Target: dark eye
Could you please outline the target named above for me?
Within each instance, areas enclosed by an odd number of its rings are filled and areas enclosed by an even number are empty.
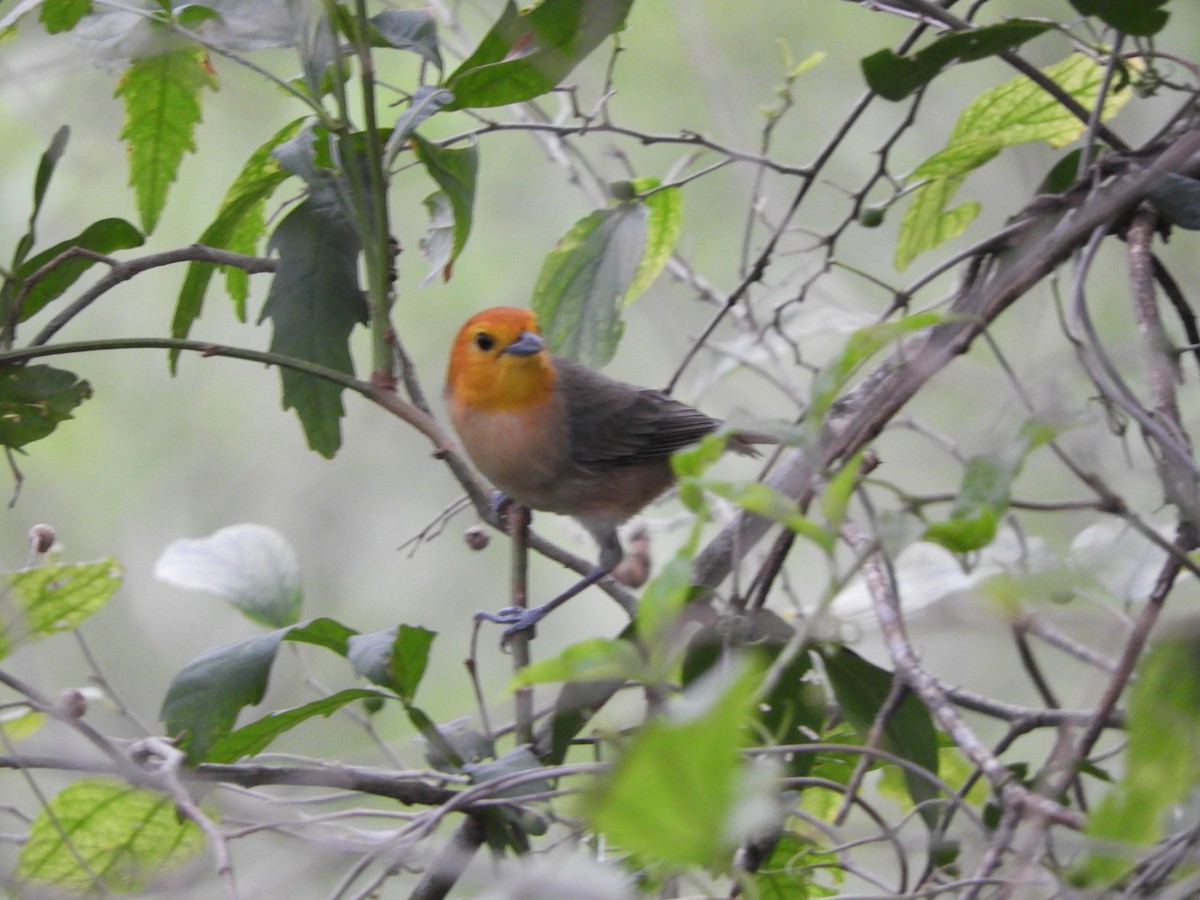
[[[495,344],[494,338],[489,334],[485,332],[480,332],[475,337],[474,344],[480,349],[486,352],[491,350]]]

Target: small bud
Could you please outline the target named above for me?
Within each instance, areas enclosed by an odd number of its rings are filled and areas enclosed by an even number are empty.
[[[463,536],[466,543],[470,549],[477,551],[485,549],[488,545],[490,541],[490,533],[480,525],[475,524],[466,529]]]
[[[55,529],[49,524],[37,524],[29,530],[29,539],[32,552],[36,554],[45,554],[52,548],[57,538]]]
[[[874,228],[879,226],[883,223],[885,216],[885,210],[881,207],[866,207],[860,211],[858,219],[861,226],[868,228]]]
[[[639,524],[631,532],[626,541],[626,549],[624,557],[611,573],[613,578],[628,587],[636,589],[642,586],[648,580],[652,563],[649,535],[644,525]]]
[[[364,710],[368,715],[372,715],[380,711],[384,705],[383,697],[375,696],[363,698],[362,705]]]
[[[71,719],[80,719],[86,714],[88,706],[84,693],[78,689],[72,688],[61,692],[55,701],[55,708],[63,717]]]

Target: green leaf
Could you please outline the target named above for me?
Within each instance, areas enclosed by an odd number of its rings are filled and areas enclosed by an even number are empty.
[[[682,191],[675,186],[649,194],[641,199],[648,212],[645,226],[646,230],[643,253],[632,281],[623,298],[623,303],[628,304],[646,291],[665,266],[675,248],[682,229]],[[657,179],[634,179],[632,185],[637,192],[645,192],[657,187],[659,183]]]
[[[855,454],[851,459],[844,463],[827,483],[821,497],[822,512],[828,532],[837,533],[844,520],[846,510],[859,482],[859,474],[865,453],[865,449]]]
[[[92,893],[100,884],[106,892],[134,893],[149,887],[156,878],[198,856],[204,845],[204,836],[196,824],[179,816],[173,802],[162,794],[129,786],[116,780],[88,779],[75,782],[52,798],[33,821],[26,844],[22,847],[15,874],[20,881],[52,888],[56,896],[61,892]]]
[[[436,20],[431,11],[422,9],[406,10],[389,9],[370,18],[370,22],[386,45],[417,54],[441,71],[443,67],[437,34]]]
[[[929,180],[913,191],[914,199],[904,218],[895,254],[895,267],[903,270],[915,257],[960,233],[979,213],[978,203],[965,203],[953,209],[947,209],[965,176],[994,157],[1001,149],[1027,142],[1045,141],[1055,148],[1071,143],[1083,134],[1087,125],[1031,80],[1024,75],[984,92],[963,111],[949,137],[946,147],[917,167],[911,178]],[[1096,103],[1106,68],[1084,54],[1073,54],[1042,72],[1086,109]],[[1109,89],[1101,114],[1103,121],[1114,116],[1133,95],[1128,83]]]
[[[844,717],[863,739],[869,734],[891,691],[894,674],[876,666],[844,646],[822,648],[821,654],[830,683]],[[909,691],[892,711],[883,727],[883,749],[911,762],[934,775],[938,773],[938,748],[937,735],[929,712],[914,694]],[[904,775],[913,804],[919,804],[937,797],[937,790],[929,781],[906,769]],[[940,813],[929,805],[921,809],[922,817],[930,828],[935,828]]]
[[[317,716],[328,717],[347,704],[364,698],[388,698],[387,694],[368,689],[355,688],[341,691],[297,707],[266,715],[258,720],[234,731],[216,741],[208,751],[205,761],[215,763],[232,763],[244,757],[257,755],[281,735],[307,720]]]
[[[1022,425],[1015,442],[996,452],[971,458],[966,465],[963,478],[955,504],[947,521],[932,524],[925,530],[924,539],[936,542],[955,553],[963,553],[983,548],[992,542],[1002,518],[1008,509],[1013,482],[1020,473],[1029,454],[1055,437],[1055,429],[1030,419]]]
[[[118,250],[134,248],[144,245],[144,236],[134,225],[120,218],[106,218],[93,223],[74,238],[60,242],[28,259],[17,270],[18,277],[23,280],[30,278],[40,269],[70,249],[75,247],[106,255]],[[67,291],[97,260],[84,256],[74,256],[56,266],[34,284],[23,298],[19,318],[24,322]]]
[[[387,138],[388,141],[394,144],[401,142],[414,135],[416,129],[422,123],[448,104],[454,98],[450,92],[440,86],[422,86],[413,93],[409,107],[396,121]]]
[[[0,445],[11,448],[17,448],[50,435],[60,422],[70,419],[73,410],[93,395],[91,385],[70,372],[42,365],[25,366],[0,366]]]
[[[813,900],[817,898],[838,896],[841,891],[820,884],[821,880],[839,883],[844,879],[844,870],[835,853],[823,852],[819,844],[810,839],[790,831],[783,833],[775,844],[769,856],[752,875],[758,896],[764,900]]]
[[[43,0],[39,17],[48,34],[56,34],[72,30],[84,16],[92,12],[91,0]]]
[[[16,638],[26,637],[37,639],[74,629],[92,615],[104,608],[121,585],[122,572],[117,559],[108,558],[88,563],[48,563],[36,568],[21,570],[7,575],[7,582],[11,592],[3,603],[12,607],[12,613],[0,621],[0,659],[10,652]]]
[[[618,680],[624,681],[637,677],[644,669],[642,655],[630,641],[597,637],[571,644],[555,656],[537,660],[519,670],[510,682],[510,689],[535,684],[572,681]]]
[[[346,657],[349,651],[349,639],[359,632],[332,619],[321,617],[293,627],[288,630],[285,640],[306,643],[327,648],[341,656]]]
[[[644,859],[683,865],[700,865],[727,871],[731,855],[731,815],[737,805],[741,775],[739,753],[760,675],[756,668],[745,664],[730,668],[690,686],[668,717],[653,718],[629,740],[608,777],[601,781],[591,801],[593,827],[618,846]]]
[[[1163,836],[1164,822],[1173,809],[1191,797],[1200,781],[1200,641],[1194,633],[1161,641],[1146,655],[1130,693],[1128,716],[1128,743],[1125,775],[1091,814],[1086,834],[1097,842],[1090,858],[1083,864],[1081,874],[1088,885],[1108,885],[1123,876],[1139,857],[1134,848],[1152,846]]]
[[[303,598],[299,563],[294,551],[283,535],[271,528],[256,524],[240,524],[223,528],[204,538],[174,540],[158,559],[154,571],[157,578],[180,587],[211,592],[222,596],[252,621],[275,628],[297,623]]]
[[[934,327],[946,319],[936,312],[923,312],[910,315],[898,320],[865,327],[852,333],[840,356],[825,365],[813,380],[808,416],[815,423],[822,422],[827,411],[860,366],[885,347],[908,334]]]
[[[19,254],[22,258],[34,239],[36,222],[41,210],[53,174],[65,151],[70,134],[69,127],[64,125],[57,130],[48,148],[43,153],[36,173],[32,207],[27,234],[23,240],[28,240],[29,244]],[[47,6],[43,5],[43,15]]]
[[[147,234],[154,230],[184,154],[195,151],[194,131],[201,119],[200,92],[205,86],[216,89],[216,81],[205,51],[199,47],[136,59],[123,76],[116,92],[125,102],[126,116],[120,139],[127,141],[130,166],[130,184],[134,187],[143,228]]]
[[[271,666],[287,628],[236,641],[214,648],[189,663],[175,676],[165,696],[159,716],[169,736],[179,736],[179,745],[193,762],[205,759],[216,742],[230,733],[242,707],[259,704],[266,692]]]
[[[453,264],[464,248],[472,226],[478,167],[478,152],[474,146],[461,149],[440,147],[414,135],[413,140],[416,156],[442,191],[425,201],[431,217],[431,233],[421,240],[421,248],[433,266],[431,273],[422,283],[427,283],[440,271],[446,281],[451,277]],[[449,230],[446,234],[445,214],[448,210],[450,214]],[[441,196],[448,205],[448,209],[432,198]],[[440,225],[443,230],[441,239],[434,230]]]
[[[869,87],[887,100],[896,101],[903,99],[933,79],[952,63],[974,61],[990,57],[1019,45],[1055,27],[1053,23],[1014,19],[993,25],[944,35],[916,53],[902,58],[887,48],[861,60],[861,67]]]
[[[406,705],[412,703],[427,666],[430,648],[437,633],[420,627],[402,625],[398,627],[368,634],[354,635],[348,639],[346,656],[358,674],[377,684],[395,691]]]
[[[836,534],[803,514],[797,503],[763,482],[730,482],[706,480],[701,483],[705,489],[733,503],[750,512],[779,523],[812,541],[827,552],[831,552],[836,541]]]
[[[367,321],[367,305],[358,283],[357,259],[360,247],[356,231],[335,198],[320,193],[303,201],[278,225],[269,243],[270,248],[279,252],[279,264],[259,320],[272,319],[271,351],[353,374],[349,338],[354,326]],[[341,445],[340,419],[344,412],[339,385],[291,369],[281,369],[284,409],[296,409],[310,448],[330,459]]]
[[[268,199],[290,174],[282,168],[274,152],[280,145],[295,138],[306,120],[296,119],[286,125],[251,154],[223,198],[215,218],[198,239],[200,244],[252,255],[257,252],[258,242],[265,232],[265,210]],[[190,262],[172,320],[171,337],[186,338],[194,321],[199,317],[210,280],[218,267],[212,263]],[[245,303],[248,296],[248,276],[243,269],[227,267],[225,286],[234,299],[238,320],[245,321]],[[170,358],[173,372],[178,358],[178,351],[172,351]]]
[[[549,345],[554,352],[583,362],[592,367],[601,367],[612,358],[623,329],[619,316],[621,303],[633,283],[646,247],[648,209],[640,203],[624,203],[612,208],[595,211],[577,222],[544,261],[531,298],[531,307],[537,316]]]
[[[1165,25],[1170,15],[1163,9],[1170,0],[1137,0],[1133,3],[1128,0],[1070,0],[1071,6],[1082,15],[1097,17],[1112,27],[1131,35],[1145,37],[1151,36],[1159,32]]]
[[[525,12],[520,12],[514,3],[508,0],[499,19],[474,51],[445,82],[456,97],[448,109],[501,106],[533,99],[557,86],[577,65],[609,36],[623,29],[633,0],[547,0]]]

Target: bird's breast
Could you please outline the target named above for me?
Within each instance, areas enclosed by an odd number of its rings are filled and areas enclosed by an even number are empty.
[[[498,488],[518,502],[536,509],[558,511],[561,506],[561,487],[571,467],[565,422],[554,400],[550,400],[519,411],[496,411],[482,410],[451,401],[449,409],[450,417],[466,451],[480,472]]]

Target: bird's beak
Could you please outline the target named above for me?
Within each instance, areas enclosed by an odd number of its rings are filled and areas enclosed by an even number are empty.
[[[500,355],[508,354],[518,356],[532,356],[546,349],[546,344],[542,337],[534,332],[524,330],[514,341],[501,350]]]

